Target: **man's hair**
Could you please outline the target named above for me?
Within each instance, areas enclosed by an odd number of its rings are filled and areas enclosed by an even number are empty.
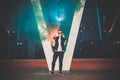
[[[63,37],[64,36],[61,29],[59,27],[58,31],[58,35],[60,30],[62,32],[60,33],[62,36]]]
[[[58,30],[58,35],[60,30],[61,34],[62,34],[62,32],[60,28]]]
[[[59,31],[61,31],[60,27],[58,30]]]

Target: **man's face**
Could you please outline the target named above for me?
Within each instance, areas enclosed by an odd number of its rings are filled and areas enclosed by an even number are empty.
[[[61,37],[62,35],[62,31],[58,31],[58,36]]]

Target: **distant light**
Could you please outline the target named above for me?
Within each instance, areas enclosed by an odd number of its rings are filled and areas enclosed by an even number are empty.
[[[61,21],[63,19],[61,18],[57,18],[57,21]]]
[[[17,45],[22,45],[24,43],[20,42],[17,42]]]
[[[19,45],[19,42],[17,42],[17,45]]]
[[[111,28],[110,27],[109,32],[112,32],[113,28]]]
[[[22,42],[18,43],[21,45],[22,45]]]
[[[117,41],[118,44],[120,44],[120,41]]]
[[[92,41],[89,43],[94,44],[94,42]]]
[[[12,31],[12,33],[15,33],[15,31]]]
[[[83,27],[83,30],[85,30],[85,27]]]
[[[64,19],[64,16],[59,16],[61,17],[56,17],[56,20],[60,22]]]
[[[83,30],[80,30],[80,32],[83,32]]]
[[[107,32],[105,29],[102,31]]]
[[[10,33],[10,31],[6,31],[9,33]]]

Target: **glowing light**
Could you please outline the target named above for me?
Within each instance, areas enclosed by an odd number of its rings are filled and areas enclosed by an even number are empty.
[[[22,45],[22,42],[18,43],[21,45]]]
[[[19,45],[19,42],[17,42],[17,45]]]
[[[118,44],[120,44],[120,41],[117,41]]]
[[[15,31],[12,31],[12,33],[15,33]]]
[[[56,17],[57,21],[62,21],[62,18],[58,17],[57,18]]]
[[[92,42],[91,40],[90,44],[94,44],[93,40]]]
[[[99,32],[100,40],[102,40],[102,31],[101,27],[100,16],[98,7],[97,0],[96,2],[96,13],[97,17],[98,25]]]
[[[6,31],[9,33],[10,33],[10,31]]]
[[[112,32],[116,22],[119,16],[120,12],[120,9],[116,14],[116,15],[111,26],[109,30],[109,32]]]
[[[53,44],[54,46],[55,42],[53,38],[57,33],[57,32],[59,28],[57,25],[56,27],[52,28],[49,29],[49,39],[51,43],[52,46]]]
[[[64,20],[64,15],[61,15],[59,18],[57,15],[56,19],[57,21],[61,21]]]

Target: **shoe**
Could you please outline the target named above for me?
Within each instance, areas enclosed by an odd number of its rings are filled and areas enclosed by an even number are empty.
[[[61,72],[59,72],[59,75],[63,76],[65,75]]]
[[[62,74],[61,70],[59,73],[60,74]]]
[[[54,74],[54,71],[51,71],[51,74]]]

